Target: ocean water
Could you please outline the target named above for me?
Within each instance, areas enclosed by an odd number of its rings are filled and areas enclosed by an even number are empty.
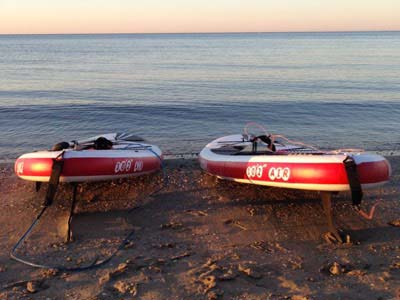
[[[68,141],[108,132],[133,132],[159,145],[167,154],[199,152],[206,143],[220,136],[242,132],[245,123],[256,122],[265,126],[270,133],[280,134],[323,148],[362,148],[372,151],[400,151],[400,32],[354,32],[350,33],[254,33],[232,34],[134,34],[110,35],[0,35],[0,159],[12,160],[22,153],[48,148],[60,141]]]

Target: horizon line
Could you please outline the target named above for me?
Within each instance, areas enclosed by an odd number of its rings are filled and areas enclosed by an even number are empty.
[[[353,33],[384,32],[400,32],[400,29],[396,29],[392,30],[322,30],[300,31],[235,31],[213,32],[115,32],[93,33],[88,32],[80,33],[0,33],[0,36],[23,35],[158,35],[189,34],[262,34],[269,33],[267,34],[278,33]]]

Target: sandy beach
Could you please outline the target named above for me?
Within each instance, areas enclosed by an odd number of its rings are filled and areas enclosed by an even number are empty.
[[[79,185],[78,202],[72,222],[74,242],[63,244],[73,188],[66,184],[60,185],[55,202],[45,213],[27,241],[21,247],[18,254],[36,262],[54,265],[77,266],[87,265],[97,257],[101,259],[113,252],[129,232],[135,231],[130,240],[112,260],[101,267],[79,272],[66,272],[33,268],[10,259],[9,252],[40,211],[46,188],[45,184],[37,194],[34,184],[16,178],[11,164],[0,164],[0,299],[244,299],[400,299],[400,226],[400,204],[399,200],[400,156],[389,156],[393,174],[390,182],[381,190],[365,191],[363,208],[369,209],[377,199],[382,198],[382,203],[377,207],[374,219],[370,221],[364,220],[352,209],[350,194],[334,195],[334,212],[336,224],[350,236],[350,243],[340,245],[328,244],[321,237],[327,228],[318,193],[252,186],[217,180],[201,171],[196,159],[172,159],[166,161],[165,172],[126,180]]]

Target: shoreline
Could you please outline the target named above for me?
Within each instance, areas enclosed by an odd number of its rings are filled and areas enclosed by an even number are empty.
[[[363,207],[369,209],[379,196],[384,199],[372,221],[364,221],[351,208],[350,194],[342,193],[334,197],[335,222],[350,235],[352,243],[343,245],[329,245],[322,241],[321,236],[327,228],[318,193],[253,186],[218,180],[201,171],[196,159],[168,159],[165,166],[169,184],[163,187],[163,174],[157,174],[117,181],[82,184],[72,224],[75,241],[68,244],[62,243],[70,204],[71,188],[68,184],[60,185],[55,202],[43,217],[19,253],[36,261],[70,266],[87,264],[97,255],[104,257],[117,247],[128,231],[134,230],[134,237],[110,262],[99,268],[80,272],[52,272],[28,267],[9,259],[8,252],[31,223],[40,210],[40,204],[45,194],[45,187],[35,194],[34,184],[16,178],[11,164],[0,164],[0,208],[3,212],[0,218],[0,283],[11,288],[0,289],[0,298],[11,299],[212,299],[338,299],[395,299],[400,288],[400,229],[387,224],[400,219],[399,186],[400,156],[389,156],[392,167],[392,179],[382,190],[366,191]],[[36,293],[28,292],[28,282],[36,284]]]

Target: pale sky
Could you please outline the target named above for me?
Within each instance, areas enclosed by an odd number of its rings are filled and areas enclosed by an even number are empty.
[[[294,31],[329,31],[400,30],[400,0],[140,0],[0,0],[0,34],[43,33],[165,33],[188,32],[259,32]]]

